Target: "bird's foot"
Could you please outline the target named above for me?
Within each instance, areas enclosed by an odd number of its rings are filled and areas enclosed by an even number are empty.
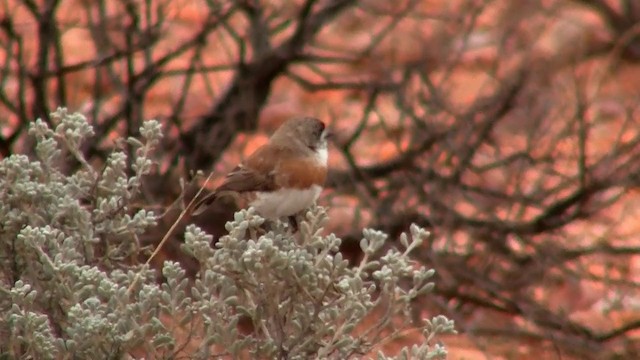
[[[294,233],[298,232],[299,228],[297,218],[295,215],[290,215],[292,216],[288,216],[289,225],[291,226],[292,232],[293,233]]]

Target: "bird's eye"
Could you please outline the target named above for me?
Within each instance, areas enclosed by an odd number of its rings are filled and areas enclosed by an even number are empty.
[[[322,136],[325,131],[325,126],[323,122],[319,121],[318,120],[318,125],[315,130],[316,130],[314,134],[318,139],[322,138]]]

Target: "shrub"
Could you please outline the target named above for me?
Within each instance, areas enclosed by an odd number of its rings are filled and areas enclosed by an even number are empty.
[[[322,235],[327,215],[321,206],[308,210],[298,234],[291,234],[280,222],[266,232],[262,227],[264,221],[250,209],[239,211],[227,225],[228,234],[211,247],[211,236],[191,225],[185,233],[184,250],[196,258],[202,266],[194,281],[189,280],[178,263],[166,262],[162,270],[165,281],[158,285],[154,269],[135,261],[140,250],[137,236],[155,224],[155,214],[132,206],[140,190],[141,178],[154,166],[149,155],[162,136],[158,121],[146,121],[140,129],[141,139],[126,139],[129,151],[115,150],[100,169],[87,163],[80,147],[93,133],[83,116],[60,109],[51,116],[58,123],[54,130],[38,119],[29,129],[35,140],[35,160],[23,155],[13,155],[0,161],[0,267],[0,352],[4,358],[66,359],[147,357],[208,359],[214,357],[286,358],[291,359],[325,358],[344,359],[376,354],[384,359],[381,345],[416,327],[409,319],[413,299],[428,294],[434,285],[428,280],[434,273],[412,262],[409,255],[429,234],[416,226],[411,226],[411,236],[401,235],[402,251],[391,249],[382,257],[373,256],[385,244],[386,234],[366,229],[361,244],[365,257],[358,266],[350,267],[337,250],[341,240],[334,235]],[[453,323],[441,315],[419,324],[424,341],[395,355],[399,358],[434,358],[446,356],[445,348],[432,342],[438,333],[453,332]]]

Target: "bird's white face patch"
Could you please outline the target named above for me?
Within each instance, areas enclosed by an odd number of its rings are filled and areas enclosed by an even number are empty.
[[[314,185],[307,189],[282,189],[272,192],[258,192],[256,199],[250,203],[262,217],[273,220],[288,216],[294,215],[310,207],[317,199],[322,191],[322,186]]]

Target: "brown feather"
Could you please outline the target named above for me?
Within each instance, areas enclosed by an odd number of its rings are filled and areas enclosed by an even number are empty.
[[[305,189],[315,185],[323,185],[325,181],[327,172],[326,167],[320,166],[312,159],[289,159],[280,163],[277,169],[277,173],[275,181],[279,188],[281,187],[288,188]]]
[[[269,143],[260,147],[243,162],[228,174],[222,184],[213,192],[207,195],[195,205],[192,213],[195,217],[200,214],[221,195],[226,192],[242,193],[251,192],[269,192],[284,188],[306,189],[314,185],[323,185],[326,178],[326,167],[321,165],[312,157],[306,156],[305,152],[313,153],[313,148],[297,149],[287,145],[281,146],[274,145],[274,140],[282,141],[299,134],[292,132],[301,121],[314,121],[312,130],[319,133],[314,137],[314,143],[324,129],[324,124],[317,119],[307,118],[300,118],[286,124],[276,132]]]

